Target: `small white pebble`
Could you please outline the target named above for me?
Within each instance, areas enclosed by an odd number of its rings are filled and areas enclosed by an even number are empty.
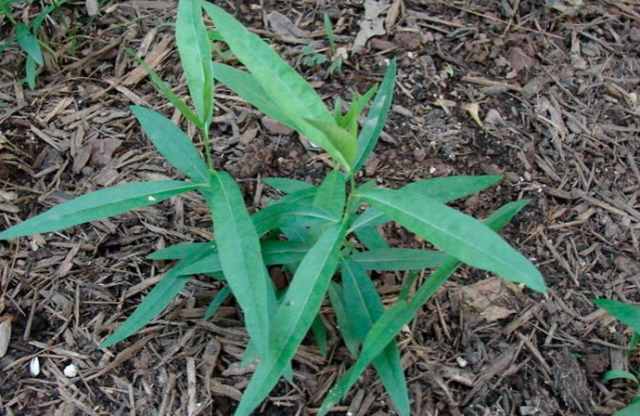
[[[29,366],[30,373],[32,376],[36,376],[40,374],[40,367],[39,358],[36,356],[31,359]]]
[[[74,364],[72,363],[65,367],[63,371],[64,375],[70,378],[76,377],[78,373],[78,367]]]
[[[456,361],[459,366],[459,367],[464,368],[468,365],[468,361],[466,360],[462,357],[458,357],[457,356]]]

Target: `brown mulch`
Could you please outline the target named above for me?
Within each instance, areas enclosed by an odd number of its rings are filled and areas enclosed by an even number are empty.
[[[392,0],[380,15],[388,31],[371,39],[358,53],[350,51],[365,15],[363,2],[312,1],[296,2],[234,0],[220,3],[263,37],[313,82],[327,102],[361,93],[380,80],[390,58],[398,58],[397,92],[383,140],[360,177],[394,188],[413,180],[459,174],[504,174],[506,179],[494,188],[453,205],[481,219],[506,202],[528,197],[533,201],[502,234],[541,269],[551,290],[544,296],[470,269],[461,269],[427,305],[399,340],[415,415],[611,415],[634,397],[634,386],[627,382],[604,382],[601,375],[609,369],[637,369],[638,355],[626,356],[629,331],[591,303],[590,298],[606,298],[640,303],[639,117],[640,113],[640,3],[636,0],[506,0],[500,1]],[[7,415],[231,415],[252,371],[238,366],[247,340],[238,309],[226,303],[209,322],[201,318],[219,287],[215,280],[194,278],[168,309],[138,334],[103,352],[95,347],[127,317],[171,264],[144,259],[154,249],[188,241],[203,241],[212,237],[207,206],[195,195],[185,195],[157,205],[59,232],[0,243],[0,321],[12,322],[8,350],[0,360],[0,414]],[[0,55],[0,230],[75,196],[118,183],[172,178],[176,175],[152,148],[127,107],[135,103],[159,110],[194,134],[124,49],[129,46],[143,56],[180,96],[188,95],[169,23],[175,20],[175,3],[168,1],[103,2],[98,15],[89,18],[82,2],[68,3],[44,23],[42,37],[52,50],[32,92],[21,84],[24,57],[15,45]],[[248,204],[260,208],[272,194],[259,182],[262,177],[285,176],[317,183],[330,168],[326,159],[220,86],[212,138],[218,165],[236,175],[245,190]],[[289,415],[313,414],[332,383],[354,361],[330,329],[330,357],[325,359],[310,341],[294,360],[295,385],[282,381],[256,414]],[[368,415],[396,414],[373,371],[366,372],[335,414]],[[327,55],[322,13],[332,16],[338,44],[350,53],[340,73],[327,74],[328,64],[303,66],[302,48],[309,44]],[[405,276],[402,272],[374,276],[382,294],[392,303]],[[395,245],[421,245],[405,231],[389,226],[384,230]],[[42,5],[22,2],[15,5],[19,19],[33,19]],[[0,40],[10,37],[12,27],[0,19]],[[333,323],[334,315],[328,307],[322,317]],[[66,375],[74,365],[78,375]]]

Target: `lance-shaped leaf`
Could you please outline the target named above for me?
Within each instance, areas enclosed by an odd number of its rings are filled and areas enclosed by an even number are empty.
[[[640,334],[640,308],[634,305],[628,303],[605,299],[592,299],[593,303],[602,308],[618,320],[630,328],[635,332]]]
[[[435,199],[440,202],[445,203],[477,193],[501,181],[503,177],[502,175],[487,175],[473,176],[461,175],[446,177],[429,179],[410,183],[402,188],[404,190],[418,193]]]
[[[352,253],[348,259],[367,270],[387,270],[391,271],[416,270],[438,267],[448,256],[446,253],[438,251],[396,248],[384,248]]]
[[[262,178],[263,182],[272,187],[286,194],[290,194],[299,191],[311,189],[315,188],[315,186],[309,183],[304,181],[287,178]]]
[[[316,316],[325,297],[326,292],[339,260],[339,252],[346,233],[346,228],[341,224],[335,224],[326,230],[302,261],[287,292],[281,302],[274,319],[269,344],[269,352],[266,358],[261,360],[250,382],[236,411],[236,416],[245,416],[250,414],[268,394],[275,385],[294,355]]]
[[[364,341],[375,322],[383,315],[385,310],[381,299],[371,279],[360,265],[347,261],[343,261],[341,267],[346,311],[349,320],[353,320],[360,342]],[[408,393],[399,351],[396,343],[393,339],[384,349],[382,353],[373,359],[373,364],[389,395],[401,414],[409,416],[410,408]]]
[[[212,175],[211,180],[211,191],[208,200],[213,216],[215,239],[222,268],[227,282],[244,313],[247,330],[261,357],[267,353],[269,326],[268,291],[273,289],[267,281],[266,269],[262,258],[259,240],[251,218],[246,209],[242,195],[236,183],[226,172],[219,172]]]
[[[293,203],[291,204],[280,204],[272,205],[258,212],[253,216],[253,220],[256,230],[260,236],[266,233],[270,230],[277,229],[288,226],[304,227],[322,225],[331,222],[339,221],[339,217],[337,217],[327,210],[311,205],[305,204]]]
[[[396,62],[394,58],[386,72],[382,83],[374,99],[363,126],[358,137],[358,150],[353,169],[354,173],[360,170],[375,147],[384,127],[386,121],[393,97],[393,92],[395,84],[396,68]]]
[[[204,129],[204,125],[199,118],[180,97],[177,96],[171,89],[144,60],[135,53],[131,48],[125,47],[125,51],[131,55],[145,70],[149,75],[153,82],[167,100],[186,118],[197,127],[202,130]]]
[[[32,234],[49,232],[122,213],[132,209],[152,205],[174,196],[197,189],[203,186],[187,182],[177,181],[158,181],[127,184],[101,190],[82,196],[56,206],[46,212],[14,226],[0,233],[0,239],[8,239]]]
[[[37,39],[30,31],[27,25],[19,22],[16,26],[16,35],[17,41],[20,46],[35,63],[41,66],[45,63],[44,62],[42,52]]]
[[[324,416],[330,411],[355,383],[360,375],[373,359],[381,354],[388,342],[394,339],[403,326],[409,323],[415,314],[461,264],[458,259],[451,257],[440,266],[419,289],[409,303],[401,299],[389,309],[377,320],[363,343],[362,351],[354,365],[341,377],[325,399],[318,414]],[[488,227],[495,231],[504,227],[529,201],[523,200],[503,206],[489,217],[485,222]]]
[[[490,271],[515,282],[523,283],[532,289],[544,293],[546,288],[540,272],[528,260],[509,245],[499,236],[484,224],[441,203],[432,198],[404,190],[365,189],[358,192],[360,198],[387,215],[409,230],[420,235],[446,252],[474,267]]]
[[[196,182],[208,182],[209,174],[209,169],[202,159],[202,157],[186,134],[170,120],[161,114],[149,109],[138,106],[133,106],[130,108],[140,123],[143,129],[156,148],[167,160],[172,165],[180,172]]]
[[[235,93],[243,99],[271,118],[297,131],[299,128],[294,121],[289,118],[277,104],[272,99],[252,74],[232,67],[224,64],[217,63],[213,63],[214,75],[215,79]]]
[[[298,131],[328,152],[335,160],[349,171],[353,160],[350,155],[355,153],[357,145],[354,139],[350,137],[346,141],[341,137],[326,134],[327,126],[332,125],[338,127],[335,121],[318,95],[311,85],[277,55],[275,51],[256,35],[250,32],[235,19],[219,7],[208,3],[203,3],[203,7],[215,24],[219,33],[236,56],[245,66],[275,104],[298,127]],[[319,130],[316,125],[324,126],[323,130]],[[307,120],[313,120],[314,125],[310,124]]]
[[[178,12],[176,24],[176,41],[181,63],[186,76],[189,91],[200,120],[204,126],[208,126],[212,118],[214,94],[211,46],[206,28],[203,21],[201,4],[201,0],[181,0],[178,4]]]
[[[343,212],[346,199],[346,193],[345,182],[342,175],[339,171],[335,170],[328,174],[318,188],[313,201],[313,206],[315,206],[326,210],[332,214],[336,219],[341,218]]]
[[[214,241],[209,243],[183,243],[157,250],[154,252],[146,256],[147,259],[154,260],[178,260],[183,259],[203,248],[208,246],[212,249],[215,249],[215,245]]]
[[[335,282],[331,282],[328,291],[331,303],[337,319],[339,329],[346,346],[353,356],[357,357],[361,340],[356,335],[357,332],[353,320],[350,320],[345,308],[346,302],[343,293],[343,288]]]
[[[118,329],[100,344],[99,348],[106,348],[134,334],[161,313],[171,302],[188,282],[188,277],[184,276],[183,269],[201,256],[206,250],[205,246],[198,249],[171,269],[164,277],[149,293],[138,306],[134,312],[118,328]]]

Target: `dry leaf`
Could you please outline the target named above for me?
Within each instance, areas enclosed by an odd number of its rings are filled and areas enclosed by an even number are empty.
[[[356,36],[352,50],[352,51],[356,52],[365,46],[366,42],[372,37],[385,34],[383,12],[388,8],[389,4],[387,0],[365,0],[365,12],[363,20],[359,22],[360,30]]]

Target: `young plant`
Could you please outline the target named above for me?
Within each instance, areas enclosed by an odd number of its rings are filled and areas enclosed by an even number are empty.
[[[323,19],[325,30],[327,34],[327,38],[329,42],[331,55],[331,64],[328,69],[328,73],[332,75],[336,72],[340,72],[343,62],[342,55],[338,52],[335,41],[335,37],[332,25],[329,16],[325,12]],[[311,45],[307,45],[302,49],[303,57],[302,64],[308,67],[311,67],[324,64],[330,60],[323,54],[317,53],[316,49]]]
[[[206,312],[208,318],[227,296],[233,296],[243,313],[249,340],[242,363],[257,362],[256,370],[234,414],[247,416],[265,399],[281,377],[293,381],[291,362],[308,331],[312,332],[322,352],[327,350],[326,330],[318,312],[323,302],[330,301],[346,346],[357,361],[338,381],[322,404],[318,414],[325,416],[348,391],[371,363],[400,414],[410,415],[409,397],[395,337],[462,262],[500,275],[543,293],[546,289],[541,275],[531,263],[496,234],[528,201],[520,201],[505,205],[482,222],[449,207],[445,203],[473,194],[500,181],[501,176],[461,176],[417,181],[397,190],[379,188],[372,183],[357,184],[356,175],[377,143],[391,105],[395,81],[396,63],[392,60],[379,87],[354,100],[344,115],[339,104],[332,115],[314,89],[266,44],[218,6],[196,0],[180,0],[175,35],[194,110],[176,96],[154,75],[166,97],[200,130],[204,159],[182,131],[162,114],[135,105],[131,108],[146,134],[169,163],[190,180],[127,184],[102,190],[69,201],[0,233],[0,240],[56,230],[155,203],[185,192],[198,191],[212,210],[214,241],[176,245],[151,253],[150,260],[178,260],[132,314],[99,348],[106,348],[130,336],[156,317],[197,273],[225,283]],[[250,216],[239,187],[229,174],[214,169],[208,132],[213,112],[214,78],[272,118],[298,131],[328,153],[336,167],[318,186],[287,178],[267,178],[265,183],[286,195]],[[369,274],[371,270],[414,270],[433,269],[429,278],[412,292],[413,278],[408,280],[397,301],[386,310]],[[438,250],[391,248],[377,227],[391,220],[430,241]],[[216,27],[216,33],[248,71],[212,62],[212,49],[202,14],[203,8]],[[288,288],[278,293],[266,268],[276,265],[293,274]],[[361,130],[357,122],[369,100],[373,100]]]
[[[32,91],[35,87],[35,79],[38,67],[44,66],[44,60],[41,47],[48,47],[37,39],[38,32],[46,16],[70,0],[60,0],[44,8],[29,25],[16,21],[10,4],[19,2],[16,0],[0,0],[0,15],[4,15],[15,28],[15,35],[7,40],[0,42],[0,53],[16,41],[26,55],[25,71],[27,84]]]
[[[604,299],[592,299],[592,302],[606,311],[633,331],[632,337],[628,347],[629,352],[635,350],[640,340],[640,308],[630,304],[622,302]],[[615,413],[613,416],[635,416],[640,414],[640,383],[638,371],[629,371],[617,369],[608,371],[603,375],[603,380],[624,379],[632,381],[636,386],[638,390],[636,394],[636,398],[625,408]]]

